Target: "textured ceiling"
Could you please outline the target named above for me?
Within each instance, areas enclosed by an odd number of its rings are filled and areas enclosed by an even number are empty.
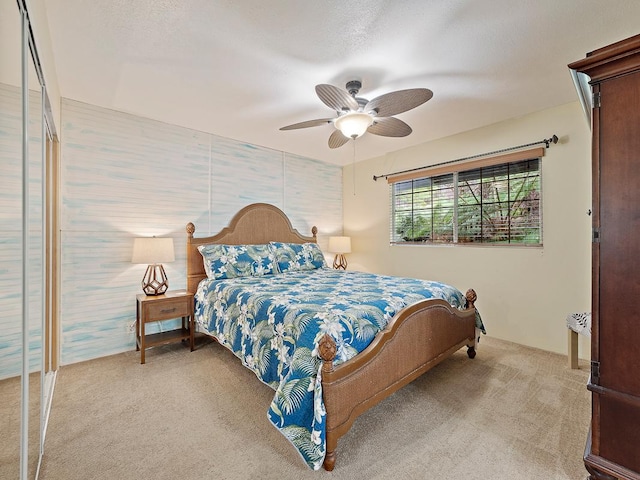
[[[406,138],[385,138],[368,134],[356,140],[356,158],[360,160],[578,99],[566,65],[583,57],[586,52],[639,33],[640,0],[355,0],[347,1],[261,0],[47,0],[46,5],[61,95],[73,99],[341,165],[353,161],[353,150],[349,145],[331,151],[326,144],[334,126],[328,125],[293,131],[278,131],[281,126],[335,114],[316,97],[314,85],[327,82],[342,88],[349,79],[360,79],[364,85],[359,95],[368,99],[394,90],[423,87],[433,90],[435,98],[415,109],[397,116],[413,127],[413,133]]]

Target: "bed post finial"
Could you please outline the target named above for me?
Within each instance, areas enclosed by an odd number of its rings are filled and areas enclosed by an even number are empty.
[[[313,226],[311,230],[313,238],[317,241],[317,236],[318,230],[316,226]]]
[[[325,373],[331,372],[333,369],[333,361],[337,353],[337,348],[336,344],[334,340],[330,335],[325,333],[318,343],[318,353],[320,357],[323,361],[322,372]]]
[[[188,235],[189,238],[192,238],[195,231],[195,226],[193,223],[189,222],[186,226],[186,231]]]
[[[477,299],[477,295],[474,289],[468,289],[465,294],[465,298],[467,302],[466,306],[467,310],[475,310],[475,302]],[[480,338],[474,338],[474,342],[467,345],[467,354],[470,359],[475,358],[476,354],[475,347],[477,342]],[[478,316],[477,310],[475,315]],[[476,327],[476,333],[478,330]]]
[[[468,289],[465,295],[465,297],[467,301],[467,309],[470,309],[475,308],[475,302],[477,299],[477,295],[474,289]]]

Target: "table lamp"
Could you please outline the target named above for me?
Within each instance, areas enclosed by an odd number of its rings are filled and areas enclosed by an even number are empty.
[[[134,239],[133,253],[131,262],[138,264],[147,264],[148,266],[142,281],[142,288],[145,294],[150,295],[157,295],[164,294],[168,288],[168,280],[164,269],[162,263],[175,261],[173,238],[145,237]]]
[[[336,254],[334,259],[333,266],[334,269],[341,269],[346,270],[347,266],[347,261],[344,254],[351,252],[351,241],[350,237],[346,236],[333,236],[329,238],[329,252]]]

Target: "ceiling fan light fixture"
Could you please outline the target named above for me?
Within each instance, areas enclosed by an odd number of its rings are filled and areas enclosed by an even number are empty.
[[[316,85],[315,89],[319,99],[336,113],[339,117],[310,120],[297,123],[280,128],[280,130],[292,130],[323,125],[331,122],[335,127],[328,140],[328,146],[333,149],[338,148],[348,143],[349,139],[356,139],[365,133],[386,137],[404,137],[412,133],[412,128],[403,121],[393,116],[418,107],[433,97],[433,92],[425,88],[416,88],[395,91],[381,95],[369,101],[357,96],[361,85],[360,81],[355,80],[347,83],[344,90],[329,84],[322,84]]]
[[[350,112],[337,118],[334,122],[335,127],[342,132],[343,135],[348,138],[357,138],[366,132],[369,127],[373,124],[374,119],[370,114],[359,112]]]

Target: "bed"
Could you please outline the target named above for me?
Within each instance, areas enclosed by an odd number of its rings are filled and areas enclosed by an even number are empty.
[[[297,449],[304,461],[313,469],[334,470],[339,438],[347,432],[358,416],[465,346],[470,359],[475,357],[479,332],[485,330],[474,305],[476,293],[469,289],[464,296],[455,288],[436,282],[328,269],[317,243],[317,228],[313,227],[311,236],[304,236],[294,229],[285,213],[271,204],[255,203],[240,210],[226,227],[212,237],[196,237],[193,223],[187,225],[187,289],[195,295],[194,307],[197,330],[212,336],[231,351],[264,382],[276,391],[268,413],[269,419]]]

